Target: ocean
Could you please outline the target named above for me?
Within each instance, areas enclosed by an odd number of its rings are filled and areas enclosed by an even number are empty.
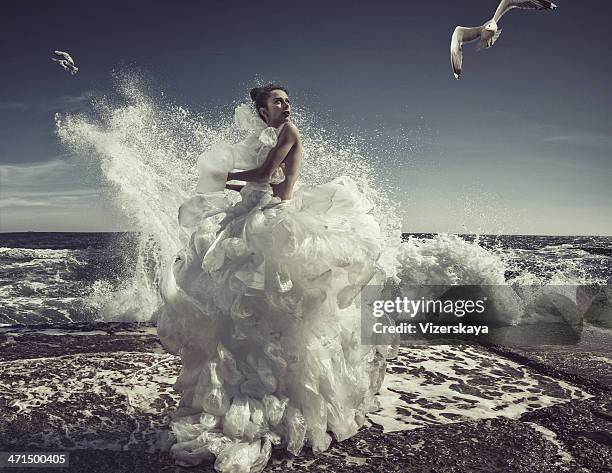
[[[28,324],[57,324],[102,321],[128,321],[147,322],[153,319],[158,305],[157,288],[160,265],[153,239],[146,246],[147,239],[136,233],[47,233],[0,233],[0,325]],[[439,246],[444,243],[446,250],[435,250],[447,260],[449,254],[454,255],[454,266],[470,267],[478,259],[490,259],[507,281],[547,283],[612,284],[612,237],[588,236],[523,236],[517,235],[441,237],[430,234],[404,234],[405,244],[423,243],[437,241]],[[474,254],[477,245],[480,253]],[[463,248],[470,248],[469,254]]]

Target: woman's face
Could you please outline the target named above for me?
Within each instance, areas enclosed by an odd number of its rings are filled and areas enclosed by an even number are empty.
[[[283,90],[274,90],[270,92],[270,96],[267,101],[267,105],[266,109],[260,107],[260,111],[268,125],[275,128],[279,126],[283,123],[289,121],[291,106],[288,96]]]

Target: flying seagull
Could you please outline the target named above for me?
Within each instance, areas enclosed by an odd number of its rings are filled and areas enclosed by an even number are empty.
[[[50,58],[54,61],[58,62],[64,69],[68,71],[73,75],[74,75],[78,72],[78,68],[75,64],[71,56],[66,52],[55,50],[54,54],[63,58],[64,59]]]
[[[489,49],[499,37],[502,30],[498,28],[497,23],[505,13],[514,8],[538,10],[553,10],[558,6],[547,0],[501,0],[501,1],[492,19],[483,25],[478,27],[469,27],[457,26],[454,31],[452,36],[450,50],[452,68],[455,78],[459,80],[462,70],[462,50],[463,44],[475,41],[480,40],[479,48]]]

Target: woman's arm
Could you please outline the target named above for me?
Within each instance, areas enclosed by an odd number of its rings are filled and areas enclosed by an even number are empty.
[[[276,146],[271,149],[263,164],[257,168],[245,171],[235,172],[229,172],[227,180],[238,180],[256,182],[267,182],[271,177],[275,169],[279,167],[291,149],[298,140],[299,136],[297,128],[293,123],[287,123],[280,135]]]

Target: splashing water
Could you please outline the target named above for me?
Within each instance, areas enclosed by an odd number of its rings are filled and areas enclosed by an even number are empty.
[[[95,284],[91,303],[105,320],[138,321],[155,321],[155,314],[161,303],[158,287],[160,277],[171,258],[186,242],[189,236],[177,224],[177,209],[194,190],[197,180],[197,157],[219,141],[236,142],[244,136],[233,126],[233,106],[215,119],[168,102],[161,92],[155,92],[136,73],[115,74],[115,95],[93,98],[91,110],[86,114],[56,116],[57,133],[62,143],[84,159],[93,159],[108,185],[108,192],[118,209],[131,219],[139,233],[132,255],[125,255],[127,260],[135,259],[135,271],[117,288],[101,281]],[[386,272],[402,284],[454,284],[507,285],[508,260],[502,253],[452,235],[439,235],[431,239],[412,239],[402,244],[398,204],[390,200],[391,191],[370,160],[363,142],[346,135],[340,137],[319,127],[313,114],[303,107],[293,117],[302,135],[304,151],[301,174],[301,184],[319,184],[341,175],[351,176],[374,206],[373,212],[382,229],[385,241],[381,263]],[[525,272],[514,278],[514,282],[543,283],[542,278]],[[564,284],[579,282],[565,278]]]
[[[162,93],[155,93],[136,73],[115,74],[116,94],[92,99],[92,109],[86,114],[56,116],[57,134],[64,145],[85,159],[92,159],[99,165],[103,180],[109,184],[108,193],[118,208],[129,217],[139,231],[136,247],[136,271],[117,291],[102,282],[98,282],[92,301],[106,320],[139,321],[151,320],[160,304],[158,282],[166,264],[185,242],[188,237],[177,224],[177,208],[194,190],[197,180],[196,161],[201,153],[220,141],[235,142],[243,136],[233,125],[233,107],[228,107],[226,114],[215,119],[192,112],[185,107],[166,103]],[[311,125],[305,110],[295,117],[303,139],[305,153],[300,181],[306,184],[318,184],[340,175],[350,175],[374,205],[374,213],[380,223],[390,247],[398,247],[400,240],[400,223],[395,206],[376,185],[378,174],[354,145],[333,140],[332,135]]]
[[[97,160],[104,178],[111,186],[109,192],[117,206],[133,221],[140,234],[136,244],[136,268],[134,274],[116,294],[100,283],[101,291],[110,294],[101,308],[104,319],[142,321],[149,320],[159,305],[157,283],[166,260],[179,249],[183,236],[176,222],[177,209],[192,188],[195,178],[195,161],[202,148],[217,138],[219,132],[189,113],[186,109],[176,106],[166,107],[146,94],[143,82],[133,75],[116,76],[117,97],[104,97],[92,100],[92,109],[89,115],[56,116],[57,133],[63,143],[81,156]],[[94,299],[98,299],[105,294],[96,294]]]

